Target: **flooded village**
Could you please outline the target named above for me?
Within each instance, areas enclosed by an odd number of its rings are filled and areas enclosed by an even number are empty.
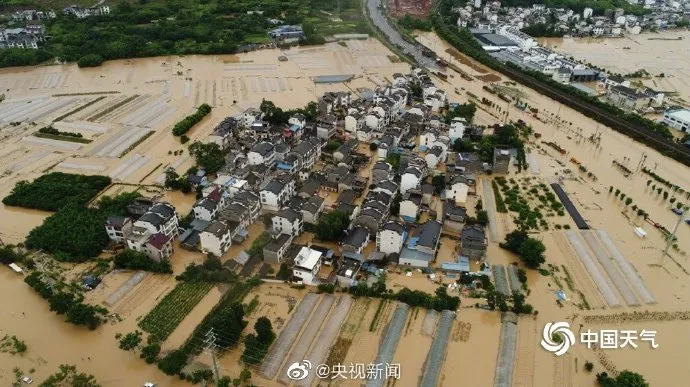
[[[68,363],[103,386],[257,385],[414,386],[490,385],[499,386],[596,386],[598,372],[617,377],[624,369],[641,374],[651,385],[676,385],[690,376],[683,364],[690,314],[688,280],[690,176],[685,165],[471,59],[432,32],[415,31],[415,44],[440,59],[432,70],[407,62],[373,36],[348,35],[323,45],[264,49],[241,54],[172,56],[109,61],[90,69],[71,64],[0,69],[0,216],[0,288],[7,296],[0,312],[0,384],[40,383]],[[580,342],[581,332],[613,329],[645,332],[635,346],[605,348]],[[601,43],[579,56],[577,43],[564,39],[548,43],[592,64],[627,72],[626,63],[599,62],[593,52],[609,50]],[[547,349],[569,339],[544,328],[564,321],[577,339],[559,357]],[[682,67],[644,67],[674,75],[647,87],[682,88]]]

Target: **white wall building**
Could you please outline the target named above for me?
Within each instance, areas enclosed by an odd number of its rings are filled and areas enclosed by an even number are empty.
[[[302,280],[303,284],[308,285],[317,285],[320,283],[317,278],[318,272],[321,266],[321,259],[322,253],[318,251],[310,249],[309,247],[302,247],[302,248],[294,260],[293,275],[294,276]]]
[[[387,254],[398,254],[402,250],[407,233],[401,224],[394,222],[388,222],[377,232],[376,241],[377,247],[377,251]]]
[[[686,133],[690,131],[690,110],[686,109],[679,109],[681,110],[665,111],[662,122],[673,128]]]

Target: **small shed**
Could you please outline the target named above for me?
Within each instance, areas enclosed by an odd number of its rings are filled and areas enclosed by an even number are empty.
[[[10,263],[9,266],[15,273],[23,273],[23,269],[14,263]]]

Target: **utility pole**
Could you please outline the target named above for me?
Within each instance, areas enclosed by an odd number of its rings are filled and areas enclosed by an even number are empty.
[[[210,353],[212,359],[215,378],[217,384],[219,383],[220,379],[219,371],[216,356],[216,347],[217,349],[216,341],[216,337],[212,327],[205,336],[204,345],[205,343],[205,350]]]
[[[678,228],[680,224],[683,220],[688,209],[689,208],[685,207],[682,213],[678,216],[679,218],[674,228],[673,232],[669,235],[667,239],[667,243],[660,260],[659,265],[663,267],[664,260],[666,256],[668,251],[672,245],[674,240],[676,239],[676,233]]]

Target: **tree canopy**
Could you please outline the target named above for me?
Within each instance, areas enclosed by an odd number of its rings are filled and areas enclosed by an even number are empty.
[[[225,154],[217,143],[207,143],[195,142],[189,146],[189,150],[195,159],[198,165],[204,167],[207,173],[212,174],[216,174],[219,170],[225,166]]]
[[[89,176],[54,172],[39,177],[32,182],[24,181],[18,182],[8,196],[3,199],[3,204],[10,206],[17,206],[48,211],[56,211],[68,204],[84,205],[112,182],[108,176]]]
[[[140,195],[137,193],[125,193],[113,198],[103,197],[96,208],[90,208],[72,203],[68,204],[46,219],[43,224],[33,229],[29,234],[26,241],[26,247],[33,249],[42,249],[55,255],[56,259],[66,261],[82,262],[99,255],[109,242],[109,238],[104,228],[105,222],[110,215],[127,215],[126,206]]]
[[[525,231],[520,230],[516,230],[506,235],[506,240],[500,244],[500,247],[518,254],[523,262],[529,267],[535,269],[545,262],[544,253],[546,249],[543,243],[536,239],[529,237]]]
[[[162,273],[172,273],[172,267],[168,261],[156,261],[152,259],[144,253],[134,250],[126,249],[114,257],[114,264],[116,268],[121,269],[143,270],[146,271]]]
[[[319,239],[325,241],[339,241],[342,237],[350,222],[349,217],[344,211],[336,210],[321,216],[317,224],[316,233]]]

